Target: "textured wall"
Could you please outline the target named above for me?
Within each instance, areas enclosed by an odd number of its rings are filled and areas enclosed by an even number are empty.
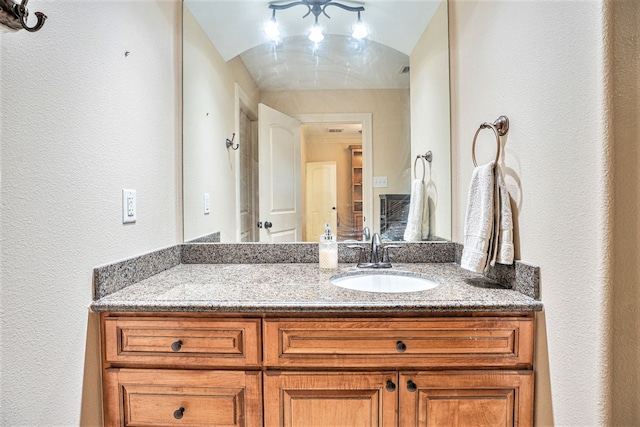
[[[609,210],[608,171],[609,155],[605,67],[606,53],[602,1],[568,2],[471,1],[451,1],[452,105],[454,200],[454,241],[462,242],[468,186],[473,168],[471,157],[472,138],[480,123],[494,120],[501,114],[509,115],[512,127],[506,140],[503,168],[513,201],[516,224],[517,258],[540,265],[542,298],[546,311],[539,316],[536,347],[536,425],[604,425],[609,418],[608,383],[609,347],[608,316],[608,257],[612,254],[608,245]],[[478,163],[486,163],[495,156],[496,143],[490,131],[484,131],[478,142]]]
[[[2,260],[1,319],[1,396],[0,425],[97,425],[101,418],[97,320],[86,309],[92,298],[92,267],[181,242],[180,181],[179,63],[179,1],[43,1],[28,6],[46,13],[49,19],[38,33],[1,33],[0,67]],[[137,189],[138,222],[134,225],[122,225],[121,189]]]

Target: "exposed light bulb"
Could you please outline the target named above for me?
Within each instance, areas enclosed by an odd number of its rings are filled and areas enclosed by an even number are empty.
[[[317,43],[321,42],[324,38],[321,28],[317,22],[312,26],[309,36],[309,40],[313,41],[313,42]]]
[[[362,39],[367,37],[368,35],[368,31],[366,26],[359,18],[355,25],[353,27],[352,37],[356,39]]]
[[[274,16],[265,24],[264,30],[266,35],[269,39],[273,41],[277,41],[280,37],[280,33],[279,26]]]

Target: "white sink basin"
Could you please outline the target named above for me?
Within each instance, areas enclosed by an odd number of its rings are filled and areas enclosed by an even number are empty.
[[[337,286],[349,289],[368,292],[391,293],[399,293],[423,291],[437,287],[438,283],[419,277],[396,274],[367,274],[365,275],[356,275],[337,277],[331,279],[331,283]]]

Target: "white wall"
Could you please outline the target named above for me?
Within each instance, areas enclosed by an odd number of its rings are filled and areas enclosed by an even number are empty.
[[[90,317],[87,308],[92,299],[92,271],[93,267],[181,242],[180,187],[181,166],[179,96],[180,3],[176,1],[47,1],[31,2],[28,8],[46,13],[49,19],[38,33],[0,33],[1,185],[2,251],[0,425],[95,425],[101,422],[98,342],[96,316]],[[122,225],[121,189],[137,189],[138,222],[134,225]]]
[[[428,194],[433,203],[430,215],[430,233],[435,236],[451,240],[451,163],[449,65],[448,25],[447,2],[442,2],[438,8],[410,56],[411,75],[411,157],[412,167],[417,155],[432,151],[433,161],[427,167],[425,180]],[[414,175],[421,178],[423,171],[423,167],[419,160]]]
[[[258,89],[239,56],[226,63],[222,58],[189,10],[185,6],[184,17],[184,50],[183,54],[184,72],[184,165],[184,232],[186,241],[220,231],[221,242],[236,242],[236,195],[235,178],[238,152],[225,147],[225,142],[235,131],[235,82],[240,83],[247,95],[254,98],[252,107],[257,111]],[[203,200],[205,192],[211,195],[210,214],[204,215]],[[240,141],[237,134],[234,143]]]
[[[506,139],[503,169],[512,198],[516,222],[517,258],[540,265],[542,298],[546,310],[538,317],[536,349],[536,425],[605,426],[611,419],[609,368],[610,364],[609,343],[610,337],[609,294],[612,283],[609,269],[610,247],[610,202],[611,144],[608,124],[607,51],[604,1],[564,2],[473,1],[456,0],[451,2],[452,106],[454,185],[454,240],[462,242],[467,192],[473,166],[470,151],[473,136],[479,124],[505,114],[511,121],[511,128]],[[495,154],[495,141],[488,130],[488,135],[479,140],[478,163],[487,163]]]

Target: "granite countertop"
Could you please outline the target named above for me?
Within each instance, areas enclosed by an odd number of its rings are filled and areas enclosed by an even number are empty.
[[[542,310],[542,303],[517,291],[505,288],[484,276],[461,269],[457,263],[416,263],[394,264],[394,268],[382,270],[358,269],[352,264],[340,264],[338,270],[321,270],[315,262],[292,264],[180,264],[94,301],[90,307],[93,311],[130,312],[208,312],[231,313],[328,313],[467,312],[525,312]],[[407,293],[377,293],[348,290],[331,284],[330,277],[339,275],[377,273],[384,274],[394,272],[417,274],[440,284],[432,290]]]

